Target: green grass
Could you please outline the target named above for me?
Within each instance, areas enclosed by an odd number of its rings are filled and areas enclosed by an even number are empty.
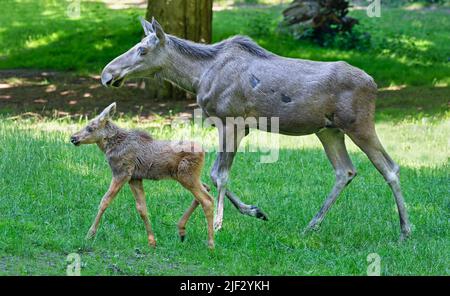
[[[449,274],[449,236],[448,135],[450,131],[450,118],[446,116],[437,120],[406,119],[401,121],[382,121],[377,124],[379,134],[390,155],[401,164],[401,180],[413,229],[412,239],[399,244],[399,226],[395,204],[388,186],[366,158],[353,144],[348,143],[352,158],[359,175],[344,192],[332,209],[318,232],[305,236],[299,234],[321,205],[333,182],[333,172],[315,136],[299,137],[280,136],[280,161],[270,164],[260,164],[258,153],[240,153],[233,168],[230,186],[244,201],[260,206],[270,216],[268,223],[241,215],[226,201],[224,229],[216,235],[216,250],[212,255],[206,247],[206,224],[202,211],[196,211],[188,225],[188,239],[182,244],[177,237],[176,223],[193,198],[189,193],[171,181],[145,182],[149,212],[158,243],[156,251],[148,249],[143,224],[135,209],[134,201],[129,188],[123,189],[104,216],[96,238],[93,242],[85,242],[84,237],[96,213],[98,204],[110,181],[110,171],[103,156],[96,146],[72,147],[67,137],[84,123],[47,119],[43,121],[0,119],[0,214],[0,274],[65,274],[67,254],[74,252],[81,254],[83,275],[112,274],[180,275],[240,275],[244,274],[285,275],[341,275],[348,274],[365,275],[367,268],[367,254],[378,253],[381,257],[381,270],[383,275]],[[185,131],[159,127],[154,123],[138,123],[128,118],[118,120],[121,126],[146,128],[159,138],[178,138]],[[217,142],[214,130],[196,129],[196,139],[210,146]],[[203,179],[210,185],[208,171],[212,164],[214,153],[208,153]],[[247,141],[253,143],[261,133],[252,132]]]
[[[281,18],[281,6],[269,6],[261,8],[239,7],[233,9],[214,12],[213,33],[214,42],[235,34],[245,34],[251,36],[264,47],[278,54],[285,56],[318,60],[345,60],[373,75],[380,86],[399,85],[436,85],[447,86],[450,81],[450,67],[448,60],[450,37],[450,21],[446,10],[417,10],[407,11],[402,8],[393,8],[383,7],[381,18],[368,18],[364,10],[352,11],[351,15],[355,16],[361,21],[361,29],[371,33],[373,41],[373,49],[364,51],[345,51],[337,49],[322,48],[310,43],[295,41],[291,37],[278,34],[277,26]],[[27,0],[7,0],[2,6],[0,13],[0,68],[32,68],[66,70],[84,74],[98,74],[107,62],[132,46],[140,39],[142,32],[136,16],[145,14],[143,9],[128,9],[116,10],[110,9],[102,2],[82,1],[80,18],[68,18],[67,13],[68,1],[56,0],[35,1]]]
[[[333,207],[318,232],[305,236],[299,234],[320,207],[333,184],[333,172],[318,141],[314,136],[298,137],[280,136],[280,160],[271,164],[259,164],[260,153],[239,153],[233,167],[230,186],[245,202],[260,206],[271,219],[265,222],[241,215],[226,200],[224,229],[216,235],[216,250],[212,255],[206,247],[206,223],[201,211],[196,211],[187,227],[187,240],[182,244],[177,237],[176,223],[192,200],[190,194],[171,181],[145,182],[150,217],[158,243],[156,251],[148,249],[143,224],[136,211],[131,191],[126,187],[106,212],[95,240],[88,243],[83,239],[96,213],[99,201],[109,185],[110,171],[102,153],[94,146],[73,147],[68,141],[69,134],[82,126],[84,121],[46,118],[40,121],[8,119],[9,110],[1,109],[0,124],[0,274],[46,274],[65,275],[67,254],[75,252],[81,255],[83,275],[112,274],[183,275],[242,275],[246,274],[283,275],[366,275],[368,253],[378,253],[381,257],[381,270],[383,275],[450,274],[450,243],[449,154],[450,114],[448,110],[448,88],[450,67],[447,61],[450,25],[448,16],[441,10],[406,11],[401,8],[383,8],[381,19],[368,19],[361,10],[352,12],[372,35],[373,48],[365,52],[326,49],[276,34],[281,8],[276,6],[262,9],[245,7],[214,12],[214,41],[220,40],[234,34],[249,34],[263,46],[281,55],[319,60],[345,60],[362,68],[375,77],[380,86],[402,86],[380,92],[377,108],[377,130],[386,149],[401,166],[401,181],[414,232],[410,240],[399,244],[399,224],[394,200],[387,185],[365,156],[349,141],[348,146],[358,174]],[[67,2],[59,0],[33,1],[2,1],[0,13],[0,68],[33,68],[67,70],[83,74],[97,74],[107,62],[137,42],[142,34],[136,18],[145,13],[140,9],[110,10],[102,2],[83,2],[81,17],[74,20],[66,17]],[[121,126],[145,128],[159,138],[180,138],[187,130],[162,127],[159,121],[145,123],[127,115],[117,120]],[[213,130],[197,128],[193,138],[211,147],[218,141]],[[208,174],[215,153],[208,153],[202,180],[211,185]],[[255,143],[263,133],[252,132],[244,144]],[[272,148],[274,141],[265,144]]]

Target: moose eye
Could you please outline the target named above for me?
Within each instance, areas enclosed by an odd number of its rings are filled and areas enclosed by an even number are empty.
[[[139,55],[142,56],[146,54],[147,53],[147,49],[143,47],[139,47],[138,50]]]
[[[86,131],[90,133],[94,131],[95,130],[91,127],[89,125],[86,129]]]

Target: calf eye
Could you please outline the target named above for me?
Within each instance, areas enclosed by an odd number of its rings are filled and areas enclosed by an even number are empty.
[[[139,55],[142,56],[146,54],[147,53],[147,49],[143,47],[139,47],[138,50]]]
[[[90,133],[94,131],[95,130],[91,127],[89,125],[86,129],[88,133],[89,132]]]

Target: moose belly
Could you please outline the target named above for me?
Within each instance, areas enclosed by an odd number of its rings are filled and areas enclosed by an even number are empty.
[[[223,124],[233,124],[243,128],[258,129],[264,131],[290,135],[306,135],[315,133],[325,126],[326,122],[326,117],[325,113],[319,110],[316,112],[310,112],[299,106],[285,107],[279,106],[277,107],[254,109],[255,110],[248,109],[240,114],[222,112],[218,114],[214,112],[216,110],[209,110],[207,115],[219,117]]]
[[[265,131],[264,124],[266,121],[270,132],[273,132],[290,135],[306,135],[315,133],[326,125],[326,116],[328,108],[319,100],[308,103],[302,98],[291,98],[280,96],[283,98],[265,98],[265,104],[258,104],[258,108],[254,108],[253,112],[249,112],[250,117],[256,117],[259,123],[258,128]]]
[[[270,121],[271,123],[267,125],[267,127],[262,124],[258,125],[258,129],[265,131],[274,133],[278,133],[288,135],[296,135],[296,136],[313,134],[317,132],[324,127],[322,122],[314,122],[293,117],[286,116],[280,115],[282,116],[273,116],[267,119],[268,123]]]
[[[332,114],[334,109],[333,98],[328,94],[315,94],[305,95],[299,92],[295,93],[283,90],[275,90],[271,88],[261,87],[251,91],[247,91],[242,97],[228,97],[221,100],[212,100],[202,107],[208,117],[218,117],[223,123],[230,122],[234,122],[239,125],[245,124],[248,128],[253,128],[291,135],[305,135],[315,133],[325,126],[326,122],[327,114]]]

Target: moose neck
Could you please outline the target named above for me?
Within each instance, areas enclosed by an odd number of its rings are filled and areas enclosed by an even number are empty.
[[[195,56],[195,50],[199,48],[206,49],[213,46],[209,45],[197,44],[184,40],[168,35],[167,46],[167,62],[160,73],[163,78],[192,93],[196,93],[200,79],[203,73],[211,66],[214,59],[210,57]],[[180,49],[180,44],[177,42],[182,42],[182,46],[188,47]],[[178,41],[174,41],[175,38]]]
[[[122,142],[126,135],[127,134],[125,130],[119,127],[110,121],[108,120],[105,124],[104,128],[106,132],[106,135],[101,141],[97,142],[97,146],[105,153],[107,153],[113,149]]]

